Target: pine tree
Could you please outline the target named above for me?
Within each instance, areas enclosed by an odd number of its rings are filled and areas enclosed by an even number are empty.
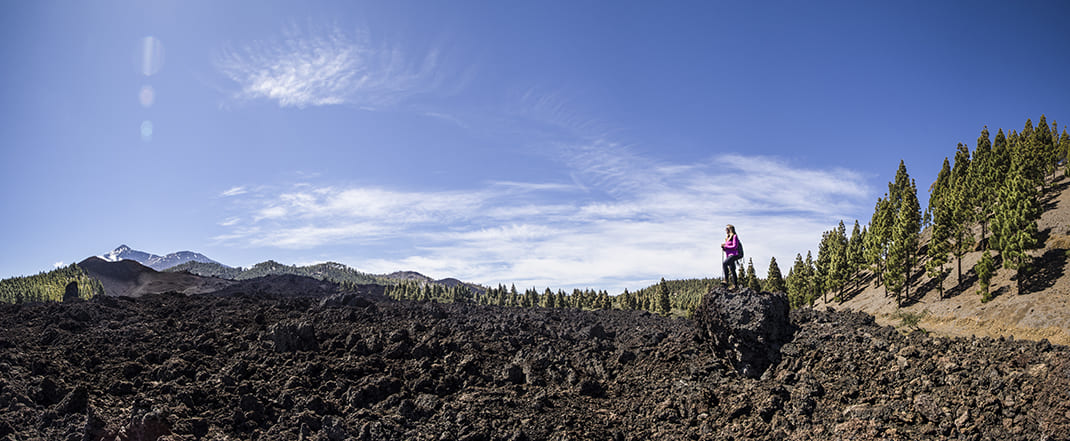
[[[1016,270],[1018,293],[1022,292],[1025,274],[1031,261],[1028,251],[1036,247],[1038,240],[1038,231],[1037,222],[1041,213],[1037,188],[1026,176],[1025,164],[1015,164],[1007,181],[999,193],[998,206],[993,223],[993,245],[1000,253],[1003,259],[1003,267]]]
[[[937,287],[941,298],[943,298],[943,283],[950,271],[945,269],[944,265],[948,263],[948,255],[950,251],[950,233],[954,219],[946,196],[950,190],[950,177],[951,173],[948,159],[945,157],[941,170],[938,174],[936,182],[931,186],[928,210],[932,217],[931,233],[927,253],[929,259],[926,263],[927,274],[937,281]]]
[[[895,180],[888,183],[888,191],[883,198],[879,198],[870,225],[868,236],[873,238],[866,243],[866,260],[872,265],[876,263],[874,270],[878,277],[878,283],[884,285],[886,298],[893,292],[897,292],[901,287],[901,282],[884,280],[888,275],[894,272],[888,269],[891,264],[891,248],[894,242],[894,226],[899,215],[905,194],[911,190],[912,184],[903,159],[896,170]],[[904,265],[906,261],[895,261],[895,265]],[[896,256],[903,258],[907,256]]]
[[[657,298],[656,313],[667,316],[671,309],[669,290],[667,283],[664,278],[661,278],[657,291]]]
[[[973,213],[973,195],[969,180],[970,156],[968,148],[960,142],[955,157],[955,162],[951,171],[948,191],[941,197],[950,217],[948,235],[950,242],[950,250],[957,260],[957,283],[961,285],[962,281],[962,274],[961,261],[964,255],[971,250],[974,243],[970,223]]]
[[[1052,131],[1046,120],[1046,116],[1042,114],[1035,131],[1036,146],[1039,157],[1039,162],[1045,175],[1050,173],[1053,179],[1058,158],[1058,154],[1055,148],[1056,144]]]
[[[818,295],[817,288],[818,284],[816,280],[816,271],[814,261],[813,262],[811,251],[808,250],[804,266],[805,272],[802,279],[806,282],[807,293],[806,302],[811,308]]]
[[[599,300],[598,304],[598,308],[607,310],[612,309],[612,302],[610,297],[607,291],[603,291],[598,296]]]
[[[748,257],[747,274],[747,282],[746,286],[752,290],[759,292],[761,291],[761,284],[756,274],[752,259]]]
[[[893,238],[890,245],[886,263],[884,276],[886,292],[895,296],[897,305],[901,305],[901,296],[902,290],[905,285],[904,276],[906,272],[907,251],[905,245],[905,220],[906,214],[904,211],[901,216],[897,216],[895,225],[893,227]]]
[[[858,279],[857,274],[865,263],[864,252],[864,239],[865,231],[860,225],[858,220],[856,219],[853,226],[850,238],[848,241],[847,252],[847,267],[848,279],[856,283]]]
[[[540,306],[547,308],[552,308],[556,307],[556,299],[554,294],[548,286],[543,293],[541,302]]]
[[[1045,167],[1044,147],[1043,142],[1040,138],[1041,134],[1033,127],[1031,119],[1027,119],[1026,124],[1022,131],[1016,138],[1017,143],[1012,143],[1012,152],[1017,153],[1012,158],[1012,164],[1020,164],[1018,172],[1029,182],[1037,186],[1044,185]]]
[[[990,141],[986,125],[979,136],[970,169],[969,177],[973,211],[970,215],[970,221],[978,223],[981,228],[981,243],[984,248],[986,240],[988,219],[991,215],[998,181],[994,180],[997,174],[995,161],[997,160]]]
[[[866,261],[870,266],[871,271],[877,275],[877,284],[883,285],[884,262],[887,255],[887,248],[891,235],[891,226],[894,220],[887,194],[882,198],[878,198],[864,241],[864,256]]]
[[[900,193],[901,206],[896,215],[896,219],[892,229],[892,239],[889,249],[885,275],[886,285],[889,290],[896,294],[896,303],[901,305],[904,296],[909,297],[909,284],[917,247],[921,215],[913,182]]]
[[[848,242],[843,221],[841,219],[837,228],[829,232],[828,238],[829,242],[828,252],[830,253],[828,264],[828,273],[825,282],[825,290],[836,293],[835,300],[843,302],[843,291],[848,273]]]
[[[889,184],[889,195],[891,196],[892,206],[892,211],[898,213],[901,206],[904,194],[910,185],[910,178],[905,165],[905,161],[901,159],[897,169],[894,181]]]
[[[905,281],[905,295],[909,298],[913,270],[917,263],[917,254],[919,242],[918,236],[920,229],[921,210],[917,195],[916,184],[912,178],[909,190],[903,195],[903,204],[900,211],[900,216],[905,218],[905,223],[904,230],[907,251],[907,255]]]
[[[765,286],[765,291],[774,293],[778,292],[782,293],[786,292],[786,285],[776,261],[775,257],[771,257],[770,263],[767,272],[767,276]],[[801,255],[799,258],[801,264]]]
[[[1010,169],[1011,159],[1010,145],[1008,140],[1002,129],[999,129],[993,142],[992,153],[992,159],[993,171],[992,180],[995,184],[994,192],[998,192],[998,188],[1002,185]]]
[[[1065,127],[1060,138],[1059,145],[1060,151],[1063,159],[1070,159],[1070,134],[1069,136]],[[1063,174],[1070,175],[1070,167],[1066,167]]]
[[[823,235],[822,239],[818,247],[818,255],[814,264],[815,270],[812,279],[815,289],[822,297],[824,303],[828,304],[827,293],[827,281],[829,278],[833,249],[832,248],[831,232],[827,231]]]
[[[785,282],[786,283],[787,293],[789,300],[789,304],[792,309],[798,308],[807,303],[806,300],[809,296],[808,289],[808,284],[805,264],[801,254],[797,254],[796,258]]]

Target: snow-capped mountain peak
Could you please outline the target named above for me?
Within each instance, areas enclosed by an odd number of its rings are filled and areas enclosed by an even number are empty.
[[[133,249],[124,244],[99,257],[107,261],[114,262],[122,260],[132,260],[159,271],[191,261],[195,261],[207,263],[219,263],[200,253],[188,251],[181,251],[161,256]]]

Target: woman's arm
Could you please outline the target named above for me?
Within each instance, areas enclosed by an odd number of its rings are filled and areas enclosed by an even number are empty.
[[[736,235],[732,235],[731,237],[727,239],[723,247],[727,251],[734,251],[738,249],[738,241]]]

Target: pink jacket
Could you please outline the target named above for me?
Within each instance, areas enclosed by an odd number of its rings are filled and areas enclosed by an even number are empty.
[[[726,240],[722,247],[726,253],[726,257],[731,257],[736,256],[740,254],[739,250],[740,246],[738,236],[734,235],[731,238]]]

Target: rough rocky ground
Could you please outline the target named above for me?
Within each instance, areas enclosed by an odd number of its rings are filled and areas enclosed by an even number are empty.
[[[877,439],[1070,440],[1070,349],[1041,342],[903,335],[860,313],[796,310],[790,315],[791,339],[780,348],[778,361],[754,379],[738,373],[729,350],[719,346],[695,321],[630,311],[578,311],[374,301],[360,295],[318,297],[190,296],[174,294],[129,298],[102,297],[83,303],[0,305],[0,440],[484,440]]]

